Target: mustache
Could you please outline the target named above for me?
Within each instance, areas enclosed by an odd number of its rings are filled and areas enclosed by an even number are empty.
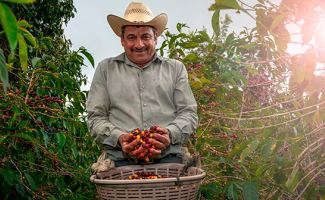
[[[140,49],[136,48],[132,48],[131,50],[132,52],[135,51],[135,52],[140,51],[148,50],[148,47],[144,47]]]

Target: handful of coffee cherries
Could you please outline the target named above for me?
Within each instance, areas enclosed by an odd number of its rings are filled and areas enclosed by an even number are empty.
[[[132,141],[131,142],[137,139],[141,139],[135,148],[136,149],[140,148],[141,145],[144,148],[148,149],[149,152],[151,149],[155,149],[156,147],[149,142],[150,137],[151,138],[154,138],[154,133],[163,134],[161,131],[157,131],[157,126],[153,126],[148,130],[141,131],[138,127],[129,133],[133,135]],[[147,155],[145,158],[143,153],[141,153],[140,156],[140,158],[144,158],[146,163],[149,163],[149,158]]]

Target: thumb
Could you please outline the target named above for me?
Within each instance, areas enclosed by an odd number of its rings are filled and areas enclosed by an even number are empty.
[[[127,135],[125,139],[127,140],[125,141],[129,141],[132,140],[133,136],[132,134],[125,134]]]

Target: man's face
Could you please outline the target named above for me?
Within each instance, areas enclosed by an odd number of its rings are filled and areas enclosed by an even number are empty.
[[[157,36],[158,38],[157,32],[154,38],[154,36],[152,28],[148,26],[141,26],[137,28],[136,26],[127,26],[126,25],[123,39],[121,34],[121,42],[123,47],[124,45],[125,52],[129,60],[131,61],[138,66],[142,68],[143,67],[147,64],[152,61],[153,56],[155,52],[155,46],[157,43]]]

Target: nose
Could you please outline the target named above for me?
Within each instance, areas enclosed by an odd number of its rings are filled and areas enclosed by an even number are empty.
[[[142,40],[140,39],[142,38],[137,38],[136,42],[135,43],[135,47],[138,49],[140,49],[144,47],[144,44]]]

